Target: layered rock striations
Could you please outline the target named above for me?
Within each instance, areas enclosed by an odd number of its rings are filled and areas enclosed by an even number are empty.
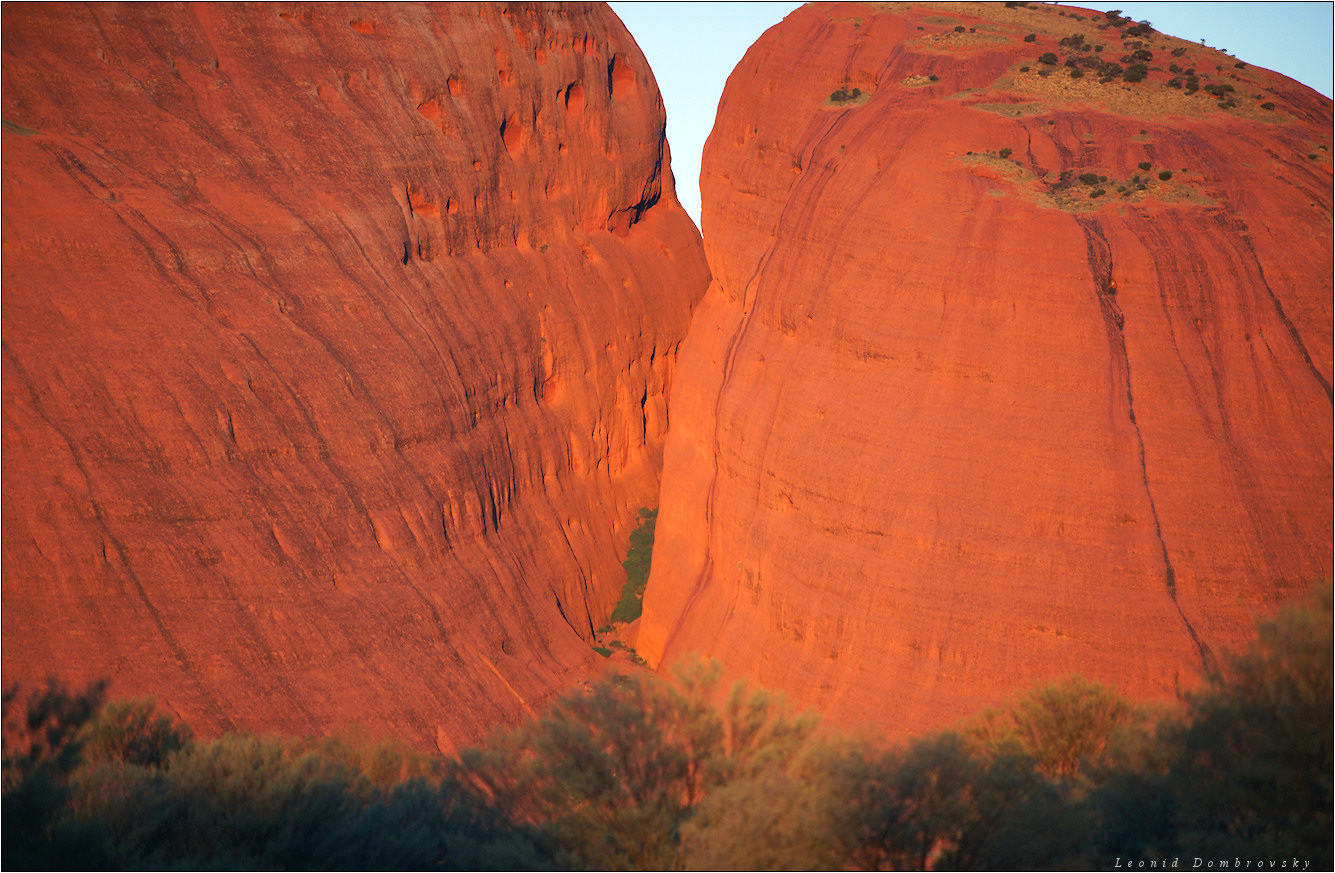
[[[3,11],[3,552],[5,685],[56,674],[72,682],[109,675],[117,695],[152,694],[202,732],[241,728],[316,733],[347,722],[449,748],[532,711],[598,662],[585,641],[614,605],[624,575],[619,564],[639,507],[655,504],[674,355],[708,279],[698,234],[674,199],[658,87],[636,45],[607,7],[588,5],[7,5]]]
[[[702,228],[713,280],[678,359],[654,561],[638,645],[653,664],[700,651],[843,722],[878,722],[892,733],[938,727],[1034,681],[1075,671],[1139,696],[1168,696],[1249,633],[1253,617],[1332,573],[1331,101],[1298,84],[1220,53],[1084,9],[988,4],[820,4],[802,7],[756,42],[730,79],[704,156]]]

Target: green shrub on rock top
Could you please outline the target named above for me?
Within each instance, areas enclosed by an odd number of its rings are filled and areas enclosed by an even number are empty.
[[[1142,63],[1134,63],[1127,67],[1123,77],[1124,81],[1131,83],[1138,82],[1144,80],[1148,73],[1148,68],[1146,64]]]

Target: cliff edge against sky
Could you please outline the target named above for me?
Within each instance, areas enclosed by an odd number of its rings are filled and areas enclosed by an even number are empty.
[[[1169,696],[1249,634],[1253,618],[1331,574],[1331,101],[1282,76],[1125,20],[1067,6],[808,4],[764,34],[731,76],[704,156],[702,229],[713,280],[679,358],[654,559],[638,646],[652,664],[699,651],[834,718],[911,733],[950,722],[1037,680],[1076,671],[1135,696]]]

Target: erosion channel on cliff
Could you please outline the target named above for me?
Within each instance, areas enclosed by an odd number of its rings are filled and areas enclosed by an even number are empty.
[[[4,682],[111,677],[114,696],[150,695],[205,735],[234,727],[307,734],[353,723],[447,750],[524,716],[602,665],[588,643],[619,597],[627,541],[641,507],[655,505],[675,353],[708,280],[698,232],[675,201],[657,85],[640,52],[613,13],[598,4],[268,4],[6,4],[3,10],[3,595]]]
[[[702,230],[713,279],[679,355],[653,564],[638,648],[655,665],[698,651],[843,723],[874,722],[894,735],[945,724],[1036,680],[1076,671],[1135,696],[1170,696],[1246,636],[1254,618],[1332,573],[1331,101],[1282,76],[1112,14],[1034,4],[843,4],[806,5],[764,34],[730,77],[704,157]]]

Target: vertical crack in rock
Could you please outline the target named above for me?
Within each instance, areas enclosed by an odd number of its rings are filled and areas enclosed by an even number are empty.
[[[782,235],[778,233],[795,201],[791,188],[775,223],[775,232],[766,248],[757,260],[756,266],[742,288],[740,321],[725,350],[718,392],[713,411],[713,469],[704,502],[705,555],[702,566],[682,607],[676,629],[680,628],[713,572],[714,562],[713,535],[717,485],[720,466],[720,449],[719,428],[731,377],[739,351],[749,328],[756,309],[760,276],[776,251],[781,248]],[[814,166],[814,159],[824,142],[839,125],[837,119],[817,140],[810,151],[810,157],[802,163],[806,166]],[[802,174],[801,182],[811,179],[811,188],[819,193],[826,175],[834,171],[827,163],[821,166],[821,174]],[[675,628],[664,647],[665,652],[670,647]],[[814,201],[814,194],[807,199]]]
[[[1179,339],[1179,329],[1174,323],[1174,312],[1186,305],[1189,293],[1182,275],[1205,274],[1209,269],[1209,260],[1199,248],[1175,249],[1173,239],[1161,226],[1145,223],[1136,230],[1137,237],[1154,255],[1160,309],[1167,334],[1199,420],[1208,428],[1211,438],[1217,441],[1228,468],[1243,493],[1259,493],[1263,476],[1256,471],[1254,459],[1245,446],[1239,443],[1225,389],[1225,366],[1215,345],[1208,340],[1205,331],[1198,325],[1194,337],[1198,352],[1207,362],[1208,386],[1183,350],[1192,340],[1190,326]],[[1260,505],[1246,501],[1242,506],[1260,542],[1268,542],[1269,534],[1279,523]],[[1265,559],[1276,567],[1283,564],[1278,555],[1268,546],[1263,546]],[[1210,428],[1209,422],[1216,418],[1219,426]],[[1175,262],[1178,257],[1186,261],[1182,264]]]
[[[587,631],[591,639],[597,635],[587,601],[590,581],[579,559],[579,555],[570,539],[564,525],[558,519],[555,526],[560,532],[566,547],[570,553],[580,576],[579,581],[580,590],[585,591],[586,601],[584,618],[588,625]],[[582,632],[571,620],[562,606],[559,593],[554,587],[552,592],[560,616],[571,629],[578,635],[584,636]]]
[[[1239,236],[1257,271],[1258,276],[1280,321],[1292,340],[1298,353],[1322,388],[1328,400],[1335,400],[1331,384],[1320,371],[1313,362],[1307,348],[1295,326],[1286,314],[1278,297],[1270,286],[1249,235],[1242,232]]]
[[[1130,364],[1124,335],[1125,317],[1115,298],[1117,287],[1113,272],[1113,260],[1110,247],[1097,222],[1088,216],[1075,216],[1076,221],[1085,236],[1088,261],[1111,349],[1125,381],[1127,413],[1135,435],[1142,479],[1165,569],[1166,591],[1197,651],[1206,674],[1214,674],[1215,659],[1207,644],[1202,640],[1183,610],[1177,596],[1175,571],[1164,539],[1160,520],[1149,479],[1145,444],[1135,413]]]

